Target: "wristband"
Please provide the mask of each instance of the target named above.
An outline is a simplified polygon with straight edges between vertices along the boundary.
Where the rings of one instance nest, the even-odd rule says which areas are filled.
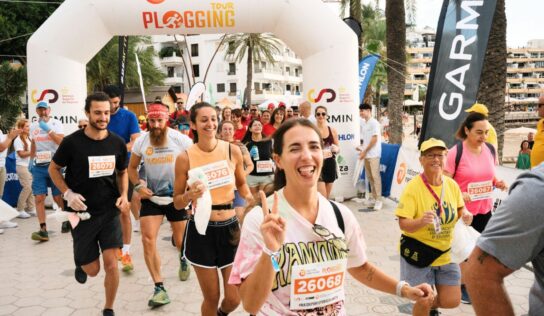
[[[143,187],[143,184],[141,183],[137,183],[139,184],[135,185],[133,190],[137,192]]]
[[[280,255],[280,251],[279,250],[274,252],[269,249],[265,246],[264,248],[263,246],[263,253],[267,254],[271,259],[272,266],[275,272],[279,272],[280,270],[278,259]]]
[[[396,295],[400,297],[402,297],[402,288],[405,286],[409,286],[409,284],[405,281],[399,281],[396,286]]]

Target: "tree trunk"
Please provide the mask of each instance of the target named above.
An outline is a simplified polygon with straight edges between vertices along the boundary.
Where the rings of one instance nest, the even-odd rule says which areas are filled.
[[[503,150],[505,126],[504,122],[505,112],[505,90],[507,79],[507,55],[506,32],[507,22],[505,12],[505,0],[498,0],[497,2],[484,61],[477,98],[477,101],[486,105],[489,110],[489,121],[496,129],[498,140],[498,153],[499,161],[502,162],[502,154]]]
[[[387,59],[387,73],[388,105],[388,109],[390,125],[390,130],[389,143],[402,144],[403,126],[402,121],[404,94],[406,66],[406,54],[405,50],[406,40],[405,10],[404,5],[404,0],[386,0],[386,27]]]
[[[363,23],[362,18],[362,11],[361,0],[350,0],[350,17],[351,17],[357,21],[358,21],[362,28]],[[363,56],[363,39],[362,32],[358,39],[358,52],[359,60],[361,60]]]
[[[253,64],[253,48],[251,42],[248,46],[247,55],[248,53],[247,62],[247,68],[246,87],[244,93],[244,102],[248,108],[251,104],[251,94],[252,86]]]

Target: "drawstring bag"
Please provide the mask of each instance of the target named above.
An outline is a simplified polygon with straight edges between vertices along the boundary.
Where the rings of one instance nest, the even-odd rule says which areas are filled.
[[[461,219],[456,223],[453,234],[453,238],[451,250],[451,263],[462,263],[467,259],[474,248],[477,240],[480,234],[473,227],[466,225]]]

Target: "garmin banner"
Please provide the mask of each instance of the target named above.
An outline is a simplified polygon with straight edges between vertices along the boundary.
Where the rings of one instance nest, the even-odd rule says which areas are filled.
[[[377,62],[380,57],[379,55],[371,54],[366,56],[360,61],[359,66],[359,89],[360,99],[359,104],[362,104],[367,87]]]
[[[119,36],[118,49],[118,56],[119,54],[118,63],[118,67],[119,73],[118,84],[121,91],[121,98],[120,105],[123,106],[124,104],[124,94],[125,82],[126,68],[128,56],[128,46],[129,36]]]
[[[455,0],[444,0],[438,26],[425,105],[421,137],[419,143],[431,137],[442,139],[449,146],[453,145],[455,132],[465,117],[465,110],[475,103],[490,30],[493,19],[496,4],[496,0],[475,1]]]

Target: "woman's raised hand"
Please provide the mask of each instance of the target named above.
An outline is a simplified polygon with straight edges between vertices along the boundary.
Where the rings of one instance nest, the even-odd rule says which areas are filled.
[[[260,228],[264,243],[268,250],[274,252],[278,251],[281,247],[284,241],[285,237],[286,225],[286,221],[279,215],[278,204],[278,199],[277,192],[274,192],[274,199],[273,204],[271,209],[268,207],[265,193],[261,190],[259,193],[260,196],[263,214],[263,221]]]

